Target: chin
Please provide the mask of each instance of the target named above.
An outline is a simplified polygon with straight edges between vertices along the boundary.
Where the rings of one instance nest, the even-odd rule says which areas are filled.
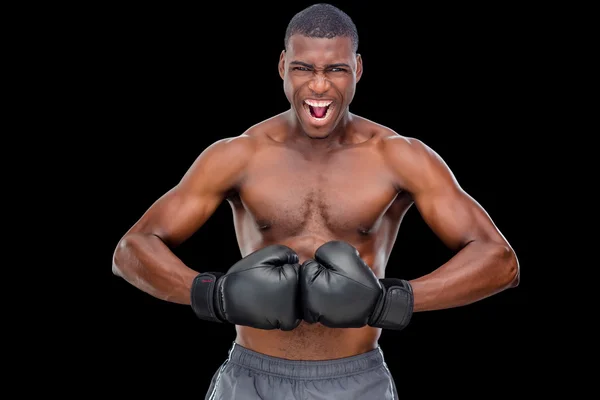
[[[305,132],[306,136],[310,138],[311,139],[325,139],[329,137],[330,136],[330,132]]]
[[[335,125],[332,124],[330,125],[315,126],[311,121],[302,121],[301,125],[303,129],[304,134],[311,139],[325,139],[329,137],[334,129]]]

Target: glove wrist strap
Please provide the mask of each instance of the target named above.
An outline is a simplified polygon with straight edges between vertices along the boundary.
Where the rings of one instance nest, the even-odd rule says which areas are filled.
[[[402,330],[408,325],[412,317],[414,305],[414,300],[412,288],[409,282],[401,279],[387,278],[379,280],[383,288],[383,293],[374,313],[368,325],[379,328],[397,330]]]
[[[192,284],[191,293],[191,306],[194,312],[199,319],[215,322],[224,322],[224,319],[219,310],[218,288],[217,284],[219,279],[223,274],[219,272],[204,272],[196,276]]]

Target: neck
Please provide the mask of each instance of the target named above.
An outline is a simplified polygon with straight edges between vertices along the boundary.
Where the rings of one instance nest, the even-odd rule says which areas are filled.
[[[322,149],[325,150],[338,147],[351,142],[352,131],[350,128],[352,121],[352,115],[347,111],[344,112],[336,123],[332,131],[324,137],[311,137],[303,128],[293,110],[290,110],[288,119],[290,126],[289,134],[287,140],[293,143],[316,150]]]

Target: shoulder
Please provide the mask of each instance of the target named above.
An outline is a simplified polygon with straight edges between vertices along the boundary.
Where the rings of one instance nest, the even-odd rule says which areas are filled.
[[[281,142],[283,138],[289,130],[290,111],[289,110],[262,121],[254,125],[247,129],[244,135],[253,139],[257,149],[262,146],[268,145],[274,142]]]
[[[416,157],[427,157],[435,155],[435,152],[421,140],[416,138],[402,135],[398,133],[393,129],[389,127],[365,118],[355,115],[358,130],[370,138],[368,140],[375,144],[385,158],[392,158],[402,156],[404,159]]]
[[[197,157],[196,162],[201,164],[205,163],[218,164],[228,164],[234,161],[238,163],[243,163],[249,160],[255,150],[256,142],[252,137],[244,133],[238,136],[222,138],[214,142],[204,149]]]
[[[183,189],[189,187],[194,188],[199,185],[203,187],[211,186],[216,190],[228,190],[236,186],[243,177],[246,165],[250,162],[255,150],[255,141],[252,137],[242,133],[241,135],[233,137],[228,137],[217,140],[202,150],[185,173],[178,186]]]
[[[435,186],[448,183],[454,184],[455,180],[448,166],[439,154],[431,147],[422,140],[414,137],[401,135],[389,128],[381,127],[378,134],[378,147],[384,163],[393,177],[395,186],[411,191],[426,186]]]
[[[431,147],[421,140],[413,137],[403,136],[391,131],[382,137],[381,142],[381,147],[382,153],[386,160],[393,163],[415,163],[420,164],[434,161],[440,157]]]
[[[425,144],[422,140],[412,137],[402,135],[389,127],[361,117],[359,117],[359,130],[368,134],[370,142],[375,143],[385,160],[393,163],[402,162],[414,162],[425,161],[429,158],[438,156],[427,144]]]
[[[214,142],[204,149],[197,157],[195,164],[206,165],[208,164],[225,168],[228,170],[234,170],[242,167],[248,164],[261,148],[273,141],[271,136],[282,131],[283,118],[279,115],[267,119],[249,127],[244,132],[237,136],[225,137]]]
[[[277,125],[281,124],[280,118],[274,117],[251,126],[244,132],[237,136],[225,137],[215,141],[201,151],[186,174],[186,178],[192,178],[191,181],[220,181],[227,182],[232,185],[238,185],[244,178],[247,168],[259,152],[262,147],[271,142],[270,133],[279,130]]]
[[[264,142],[270,138],[270,132],[280,130],[283,123],[283,119],[281,115],[277,115],[250,126],[244,132],[237,136],[225,137],[214,142],[203,151],[201,155],[206,154],[217,153],[228,156],[241,156],[244,158],[251,156]]]

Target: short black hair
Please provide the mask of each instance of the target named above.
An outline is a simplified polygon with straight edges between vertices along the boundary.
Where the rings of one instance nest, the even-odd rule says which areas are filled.
[[[350,37],[352,43],[354,52],[357,52],[359,39],[357,29],[354,22],[345,12],[330,4],[324,3],[318,3],[308,7],[294,15],[290,21],[287,27],[284,40],[284,45],[287,50],[290,37],[295,34],[299,34],[307,37],[316,38]]]

